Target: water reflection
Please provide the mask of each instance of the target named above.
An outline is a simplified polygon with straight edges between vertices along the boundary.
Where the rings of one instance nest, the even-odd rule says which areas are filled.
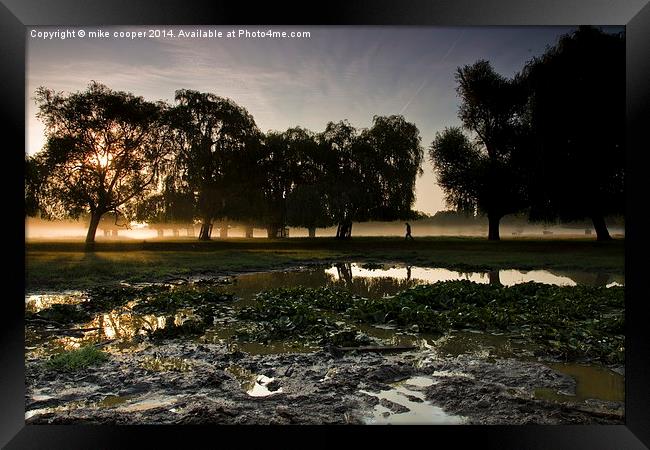
[[[538,270],[525,271],[512,269],[486,272],[460,272],[447,269],[412,266],[347,263],[339,263],[331,266],[301,270],[254,273],[237,276],[232,284],[209,286],[203,288],[233,294],[240,299],[230,304],[235,309],[250,305],[255,301],[255,295],[266,290],[299,286],[311,288],[326,287],[342,289],[363,297],[376,298],[393,295],[420,284],[454,280],[468,280],[480,283],[500,284],[506,286],[531,281],[567,286],[579,284],[603,286],[624,285],[624,276],[582,272],[569,272]],[[77,325],[84,332],[66,332],[63,336],[39,327],[27,327],[26,338],[28,354],[32,356],[41,356],[106,341],[114,341],[110,349],[117,351],[128,351],[141,344],[141,337],[171,326],[180,326],[188,320],[202,320],[193,308],[180,308],[170,314],[136,314],[132,309],[137,303],[132,301],[122,307],[96,315],[91,321]],[[225,318],[215,317],[214,322],[199,339],[205,342],[222,343],[236,346],[243,351],[259,354],[309,351],[314,349],[298,342],[284,342],[268,345],[257,343],[233,343],[232,338],[238,326],[232,317],[233,310],[226,306],[224,310]],[[390,345],[403,345],[430,346],[439,337],[407,333],[370,326],[359,326],[361,331]],[[79,290],[62,293],[25,295],[25,307],[28,312],[35,313],[57,304],[78,304],[87,301],[87,295]],[[514,350],[506,344],[492,346],[497,354],[505,354]]]
[[[339,264],[326,269],[316,269],[297,271],[273,272],[246,274],[236,277],[234,284],[223,287],[226,292],[232,293],[246,301],[251,301],[257,293],[266,290],[299,286],[310,288],[326,287],[344,289],[356,295],[371,298],[379,298],[385,296],[394,295],[401,291],[422,283],[422,280],[409,280],[405,278],[396,278],[389,275],[372,277],[359,276],[354,274],[355,264]]]
[[[324,271],[333,277],[334,281],[346,286],[353,285],[357,277],[365,280],[390,278],[394,282],[409,287],[416,284],[431,283],[442,281],[465,280],[481,283],[500,284],[506,286],[510,286],[521,283],[534,282],[564,286],[576,286],[577,284],[593,286],[605,286],[624,285],[624,276],[592,272],[566,271],[532,270],[528,271],[511,269],[507,270],[497,270],[486,272],[467,272],[457,271],[441,268],[432,268],[412,266],[394,265],[390,267],[368,268],[356,263],[348,263],[344,264],[337,264]]]
[[[246,369],[237,365],[231,365],[224,370],[238,381],[243,390],[251,397],[266,397],[271,395],[283,393],[282,387],[278,386],[274,378],[263,375],[257,375]]]
[[[436,425],[441,424],[449,425],[466,423],[466,418],[445,413],[440,407],[435,406],[425,399],[424,394],[418,390],[411,389],[410,387],[424,387],[435,383],[435,381],[427,377],[419,376],[394,384],[392,388],[375,393],[362,390],[359,392],[379,398],[379,403],[373,409],[370,416],[366,417],[364,421],[367,424],[375,424]]]
[[[136,352],[149,346],[149,336],[158,330],[181,326],[189,321],[207,321],[208,327],[192,337],[200,342],[217,343],[252,354],[272,354],[292,352],[309,352],[317,349],[298,337],[266,344],[255,342],[239,342],[233,337],[241,324],[234,318],[237,310],[254,302],[257,293],[267,290],[300,286],[311,288],[328,287],[342,289],[366,298],[379,298],[393,295],[420,284],[454,280],[464,280],[508,286],[529,281],[569,286],[576,284],[598,286],[624,285],[624,276],[582,272],[502,270],[487,272],[460,272],[447,269],[400,265],[387,266],[374,264],[340,263],[332,266],[280,272],[251,273],[235,277],[234,283],[190,287],[194,289],[233,294],[238,300],[211,306],[182,307],[163,313],[137,313],[137,301],[131,301],[120,307],[94,315],[92,320],[70,326],[79,330],[57,330],[48,324],[29,324],[26,330],[27,357],[41,357],[91,344],[107,344],[103,348],[111,352]],[[432,350],[442,358],[464,354],[480,358],[525,357],[534,355],[534,348],[517,343],[515,339],[483,333],[457,332],[441,336],[396,329],[389,326],[349,323],[345,317],[336,316],[330,318],[369,336],[382,345],[406,345]],[[623,401],[623,376],[607,371],[598,372],[584,366],[566,365],[554,369],[572,375],[577,380],[578,392],[572,398],[577,402],[590,397]],[[26,311],[35,313],[58,304],[78,304],[87,301],[87,294],[77,291],[55,294],[28,294],[25,298]],[[144,363],[150,370],[183,370],[188,369],[182,361],[148,361]],[[252,374],[241,375],[251,387],[245,391],[257,389],[256,393],[272,382]],[[539,397],[560,399],[567,394],[539,391]],[[383,421],[385,411],[378,412]],[[399,415],[392,414],[392,421]]]
[[[606,368],[592,365],[588,365],[567,363],[558,363],[554,364],[546,364],[551,368],[574,378],[576,382],[576,388],[575,395],[567,393],[553,391],[549,389],[538,389],[535,393],[535,397],[555,401],[560,401],[583,402],[590,399],[598,399],[607,401],[624,402],[624,376]]]
[[[69,305],[78,304],[86,300],[87,296],[81,291],[69,291],[65,292],[52,294],[36,294],[26,295],[25,300],[25,306],[26,312],[36,313],[53,305],[58,304],[64,304]]]
[[[27,328],[26,332],[27,354],[32,357],[42,357],[65,351],[77,349],[83,346],[101,343],[111,344],[105,348],[112,352],[133,351],[144,346],[139,337],[147,336],[156,331],[171,326],[179,326],[188,321],[199,321],[198,317],[191,308],[182,308],[171,314],[160,315],[150,314],[134,314],[130,308],[136,303],[132,302],[125,307],[113,310],[109,312],[96,315],[92,320],[83,324],[76,328],[89,331],[74,333],[72,328],[62,335],[58,334],[53,335],[48,329],[37,329]]]

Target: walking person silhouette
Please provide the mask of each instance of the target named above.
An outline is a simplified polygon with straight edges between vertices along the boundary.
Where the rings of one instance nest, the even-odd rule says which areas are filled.
[[[409,223],[406,223],[406,233],[405,240],[407,240],[410,238],[411,240],[415,240],[414,239],[411,234],[411,227]]]

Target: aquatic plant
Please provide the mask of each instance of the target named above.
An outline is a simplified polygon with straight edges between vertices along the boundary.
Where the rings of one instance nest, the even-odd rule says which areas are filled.
[[[231,301],[235,299],[234,294],[220,293],[204,290],[193,290],[185,289],[183,290],[158,292],[154,294],[142,299],[133,307],[133,311],[140,313],[172,312],[180,308],[187,307],[203,306]]]
[[[499,285],[481,284],[463,280],[421,285],[403,291],[394,296],[372,299],[356,296],[346,291],[329,288],[314,289],[299,287],[266,291],[257,295],[255,305],[241,310],[237,318],[256,323],[239,333],[240,338],[269,340],[302,335],[323,340],[341,328],[331,316],[332,312],[342,313],[353,321],[360,323],[389,324],[405,327],[417,326],[419,332],[443,333],[453,330],[469,329],[505,333],[536,345],[550,355],[569,360],[581,358],[600,360],[607,363],[619,364],[624,361],[624,289],[620,287],[557,286],[537,283],[525,283],[507,287]]]
[[[40,321],[49,322],[56,324],[70,324],[84,322],[91,319],[91,315],[83,309],[81,305],[73,304],[54,304],[49,307],[35,313],[30,312],[26,312],[25,319],[28,321],[33,321],[36,319]]]

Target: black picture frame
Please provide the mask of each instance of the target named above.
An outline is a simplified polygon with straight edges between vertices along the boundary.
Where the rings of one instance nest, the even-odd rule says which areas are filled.
[[[0,112],[4,129],[3,140],[13,136],[14,146],[3,145],[6,164],[5,191],[16,208],[4,221],[13,243],[12,262],[6,269],[5,310],[0,358],[1,402],[0,444],[9,448],[121,448],[137,444],[141,447],[192,447],[205,439],[209,446],[225,445],[231,439],[248,446],[252,440],[267,447],[307,447],[320,442],[335,446],[355,433],[364,445],[377,445],[396,438],[403,443],[414,442],[413,427],[293,427],[289,428],[263,427],[88,426],[24,425],[24,304],[19,300],[24,294],[24,240],[24,227],[19,210],[24,207],[22,190],[23,162],[19,149],[24,148],[25,126],[25,51],[27,26],[46,25],[66,26],[195,24],[344,25],[508,26],[513,25],[625,25],[627,52],[627,107],[628,135],[626,177],[626,327],[625,426],[445,426],[418,428],[417,438],[427,446],[447,440],[457,447],[471,442],[481,448],[640,449],[650,447],[650,373],[648,361],[650,354],[650,332],[643,309],[648,296],[643,287],[643,254],[647,219],[643,218],[644,166],[641,160],[648,148],[644,135],[650,120],[650,4],[645,0],[610,1],[606,0],[416,0],[407,1],[381,0],[309,2],[233,2],[198,0],[0,0],[0,71],[2,75]]]

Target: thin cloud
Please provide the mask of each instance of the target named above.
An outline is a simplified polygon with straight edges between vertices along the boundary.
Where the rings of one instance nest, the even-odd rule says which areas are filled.
[[[430,82],[431,78],[427,76],[423,81],[419,87],[413,95],[408,101],[401,109],[399,114],[403,115],[406,110],[410,105],[420,94],[423,88]],[[455,39],[445,54],[440,61],[435,64],[436,65],[440,64],[445,62],[448,56],[449,56],[465,33],[465,30],[463,30],[456,40]]]

